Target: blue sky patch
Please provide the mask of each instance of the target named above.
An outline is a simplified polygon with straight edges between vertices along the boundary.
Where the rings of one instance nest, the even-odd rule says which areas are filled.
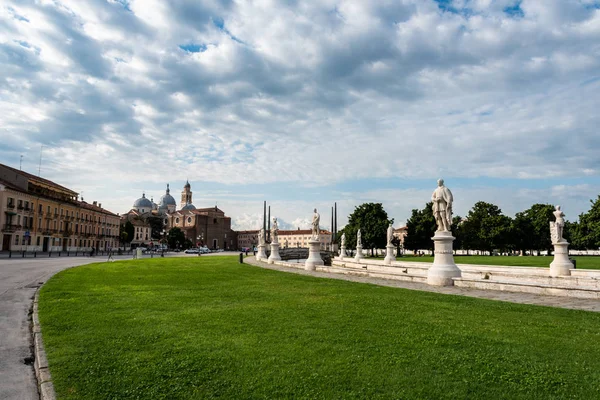
[[[504,12],[510,16],[516,18],[520,18],[524,17],[524,13],[522,9],[521,8],[521,1],[518,1],[512,6],[504,8]]]
[[[189,44],[185,45],[179,45],[179,47],[183,50],[191,53],[195,53],[202,52],[206,51],[207,47],[205,44]]]

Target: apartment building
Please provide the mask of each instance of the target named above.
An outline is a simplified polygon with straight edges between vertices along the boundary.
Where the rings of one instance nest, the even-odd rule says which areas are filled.
[[[0,164],[0,251],[88,251],[93,248],[102,250],[119,246],[119,216],[103,208],[96,201],[89,203],[78,199],[78,193],[49,180]]]

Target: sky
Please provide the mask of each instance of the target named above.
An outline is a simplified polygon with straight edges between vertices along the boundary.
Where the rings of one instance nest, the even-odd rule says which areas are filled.
[[[191,184],[195,207],[219,206],[231,218],[233,229],[256,229],[261,225],[263,201],[267,201],[281,228],[307,227],[316,206],[326,229],[330,224],[332,205],[337,202],[339,228],[356,206],[366,202],[381,202],[396,227],[404,225],[414,209],[424,208],[440,177],[454,193],[454,214],[465,216],[477,200],[497,204],[510,217],[536,203],[561,204],[568,220],[576,220],[600,194],[600,5],[599,0],[314,0],[177,0],[2,0],[0,10],[0,162],[47,178],[81,193],[86,202],[98,201],[114,213],[125,213],[143,193],[158,202],[168,182],[177,201],[187,179]]]

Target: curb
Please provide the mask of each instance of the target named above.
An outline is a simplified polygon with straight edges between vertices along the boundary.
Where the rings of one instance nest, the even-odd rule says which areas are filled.
[[[34,343],[34,366],[35,374],[38,384],[38,390],[41,400],[56,400],[56,397],[53,384],[43,343],[41,329],[39,321],[38,310],[39,287],[34,296],[32,319],[32,335]]]

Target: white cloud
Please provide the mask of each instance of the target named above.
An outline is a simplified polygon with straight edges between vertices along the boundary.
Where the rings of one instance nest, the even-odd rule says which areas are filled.
[[[41,143],[45,145],[44,175],[100,199],[122,213],[142,190],[162,187],[166,181],[190,181],[240,185],[252,182],[269,185],[264,197],[284,202],[278,187],[289,185],[312,189],[321,187],[324,194],[303,195],[286,205],[281,219],[299,226],[314,204],[328,208],[334,200],[351,208],[363,197],[375,202],[383,193],[357,188],[345,198],[336,198],[335,185],[347,181],[402,177],[411,180],[459,177],[500,179],[555,180],[535,194],[552,197],[556,186],[576,187],[571,178],[589,178],[587,195],[593,197],[600,166],[597,160],[600,92],[600,12],[592,2],[520,1],[521,17],[504,12],[516,1],[456,0],[452,3],[457,12],[442,11],[434,1],[412,0],[375,2],[338,1],[262,2],[181,1],[174,4],[157,1],[102,2],[88,3],[72,0],[41,2],[10,0],[0,8],[0,65],[5,73],[0,83],[0,123],[1,159],[8,163],[23,153],[32,167]],[[229,203],[237,227],[255,224],[253,197]],[[407,201],[390,205],[398,221],[424,202],[422,192],[401,192]],[[485,199],[504,195],[492,186],[473,192]],[[526,201],[544,202],[531,196]]]

